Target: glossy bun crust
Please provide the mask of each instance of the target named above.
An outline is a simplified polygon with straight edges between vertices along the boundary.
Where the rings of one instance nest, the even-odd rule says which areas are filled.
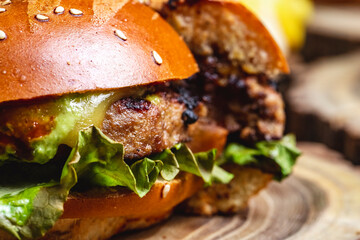
[[[121,187],[117,188],[107,189],[102,188],[83,193],[72,193],[64,204],[64,213],[61,219],[76,218],[102,218],[119,216],[129,218],[147,218],[162,213],[168,213],[177,205],[197,192],[203,187],[203,181],[199,178],[191,174],[182,172],[177,178],[169,182],[165,181],[157,181],[148,193],[142,198],[141,198],[133,192],[127,189]]]
[[[197,72],[198,68],[191,53],[181,38],[158,14],[142,4],[129,1],[70,0],[32,1],[12,0],[11,4],[1,6],[7,10],[0,14],[0,29],[7,37],[0,41],[0,103],[10,101],[78,92],[106,90],[146,84],[174,79],[181,79],[186,78]],[[65,11],[59,14],[54,13],[54,9],[59,6],[63,7]],[[121,30],[127,39],[125,40],[118,36],[113,32]],[[155,57],[153,51],[157,52],[161,59]]]

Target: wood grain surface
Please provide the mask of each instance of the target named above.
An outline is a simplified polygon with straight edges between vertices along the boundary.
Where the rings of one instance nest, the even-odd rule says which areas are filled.
[[[288,130],[295,133],[300,140],[321,142],[342,153],[356,164],[360,164],[360,90],[360,50],[350,54],[319,60],[311,64],[293,67],[294,76],[290,88],[287,92],[288,120],[287,118]]]
[[[307,34],[305,44],[302,50],[302,54],[305,61],[312,61],[321,57],[334,56],[350,52],[360,47],[360,0],[352,0],[353,4],[346,4],[345,0],[325,0],[329,2],[338,2],[338,4],[316,4],[314,13],[307,27]]]
[[[360,168],[352,166],[337,153],[328,149],[322,145],[313,143],[301,143],[299,145],[304,154],[300,158],[292,176],[280,183],[272,182],[267,189],[262,191],[259,195],[251,200],[247,210],[234,216],[192,217],[176,214],[165,222],[146,230],[129,233],[117,237],[114,239],[144,239],[148,240],[163,239],[169,240],[178,239],[186,240],[197,239],[213,240],[218,239],[318,239],[336,240],[341,239],[360,239]]]

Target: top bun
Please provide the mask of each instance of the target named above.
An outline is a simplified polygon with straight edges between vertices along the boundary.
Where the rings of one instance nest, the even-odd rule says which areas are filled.
[[[56,96],[69,93],[78,92],[107,90],[146,84],[174,79],[181,79],[189,77],[199,70],[190,51],[179,35],[156,13],[149,8],[139,3],[128,1],[110,1],[106,2],[93,0],[36,1],[8,0],[0,4],[7,11],[0,13],[0,103],[9,101],[29,99],[46,96]]]

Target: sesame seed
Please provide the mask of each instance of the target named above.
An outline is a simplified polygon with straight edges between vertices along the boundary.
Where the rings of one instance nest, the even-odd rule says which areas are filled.
[[[40,21],[44,21],[44,22],[49,20],[49,17],[45,15],[39,14],[38,13],[35,17],[36,19]]]
[[[152,17],[152,19],[153,21],[157,19],[158,17],[159,19],[159,14],[158,13],[154,13]]]
[[[22,75],[20,78],[21,83],[22,82],[25,82],[27,78],[25,75]]]
[[[60,6],[59,6],[55,8],[54,11],[55,14],[63,14],[65,10],[64,7]]]
[[[127,38],[125,34],[120,30],[115,30],[114,32],[115,36],[116,36],[125,41],[127,40]]]
[[[168,194],[170,191],[171,186],[169,184],[165,184],[165,186],[163,188],[162,193],[162,197],[165,198],[166,198]]]
[[[6,9],[4,8],[0,8],[0,13],[6,12]]]
[[[262,50],[260,52],[260,56],[262,60],[266,61],[268,58],[268,53],[266,51]]]
[[[6,0],[4,1],[0,4],[0,5],[4,6],[8,5],[12,3],[11,0]]]
[[[70,9],[69,11],[72,15],[79,16],[83,15],[83,12],[77,9]]]
[[[156,51],[152,51],[152,55],[155,61],[158,65],[160,65],[164,62],[163,61],[161,57]]]
[[[150,0],[138,0],[139,3],[146,5],[150,5]]]
[[[0,40],[4,40],[8,37],[7,36],[4,31],[0,30]]]

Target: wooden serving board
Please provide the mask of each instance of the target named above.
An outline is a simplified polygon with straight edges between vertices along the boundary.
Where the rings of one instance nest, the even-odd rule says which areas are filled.
[[[344,154],[346,158],[360,165],[360,50],[346,55],[319,60],[311,64],[305,65],[297,65],[293,64],[293,70],[294,76],[286,95],[288,111],[287,122],[288,131],[295,133],[300,140],[305,141],[315,141],[324,143],[330,147]]]
[[[316,4],[314,13],[308,24],[305,44],[301,52],[305,61],[312,61],[321,57],[335,56],[341,54],[351,52],[360,47],[360,0],[326,0],[327,3],[338,3],[336,4]]]
[[[175,215],[165,222],[146,230],[130,233],[114,238],[116,239],[153,240],[161,239],[172,240],[179,239],[183,240],[200,239],[212,240],[219,239],[252,239],[256,240],[267,239],[339,239],[350,240],[360,239],[360,168],[352,166],[339,155],[320,144],[310,143],[300,143],[300,147],[304,154],[299,160],[292,176],[280,183],[273,182],[256,197],[251,200],[247,211],[234,216],[194,217]]]

